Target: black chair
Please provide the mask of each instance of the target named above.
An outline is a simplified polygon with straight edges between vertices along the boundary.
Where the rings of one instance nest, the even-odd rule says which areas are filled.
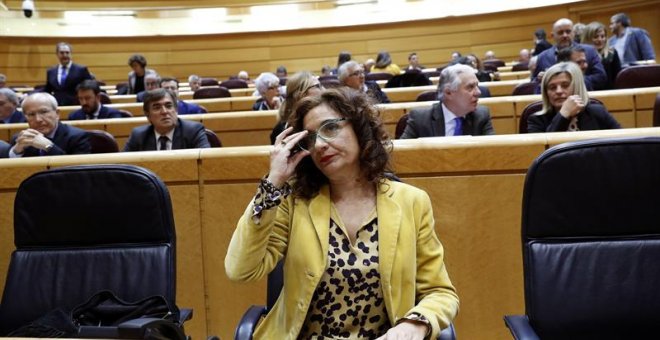
[[[17,191],[14,206],[14,241],[16,248],[12,253],[0,307],[0,336],[5,336],[10,332],[58,308],[69,311],[102,290],[109,290],[125,301],[137,301],[156,295],[163,296],[171,306],[175,306],[176,284],[176,254],[174,221],[169,193],[163,182],[148,170],[133,165],[93,165],[58,168],[34,174],[22,182]],[[183,339],[182,323],[193,315],[189,309],[179,312],[174,308],[174,321],[146,318],[131,320],[114,327],[81,326],[76,337],[115,338],[143,338],[145,333],[159,330],[154,328],[166,324],[174,328],[174,333],[164,334],[164,338]]]
[[[534,161],[527,174],[524,187],[522,209],[522,247],[525,295],[525,315],[505,316],[505,322],[515,339],[645,339],[657,337],[660,323],[660,291],[657,286],[660,276],[660,210],[657,205],[660,186],[660,137],[647,138],[611,139],[594,140],[563,144],[546,151]]]
[[[120,113],[122,118],[126,118],[133,117],[133,115],[130,111],[124,110],[118,110]]]
[[[222,145],[221,141],[215,132],[209,129],[205,129],[205,133],[209,142],[209,143],[212,148],[222,147]]]
[[[88,130],[87,133],[88,134],[91,147],[91,154],[104,153],[110,153],[119,152],[118,145],[113,135],[106,131],[100,130]]]
[[[380,72],[377,72],[373,73],[367,73],[365,76],[365,80],[368,81],[388,80],[392,78],[394,76],[390,73]]]
[[[407,125],[408,115],[407,113],[404,113],[397,122],[395,129],[395,139],[400,139]]]
[[[101,103],[105,105],[110,104],[112,104],[112,101],[110,97],[107,93],[103,92],[100,92],[99,95],[100,95],[100,99]]]
[[[529,63],[527,62],[520,62],[512,66],[512,72],[522,71],[526,71],[529,70]]]
[[[660,86],[660,64],[653,64],[651,65],[646,65],[630,66],[621,70],[616,77],[615,82],[615,88],[618,89],[630,88],[651,87]]]
[[[437,101],[438,99],[438,93],[435,89],[431,91],[425,91],[419,94],[416,99],[417,102],[426,101]]]
[[[427,75],[418,71],[419,72],[408,72],[398,75],[394,76],[386,82],[385,88],[406,87],[419,86],[423,86],[432,85],[432,83],[427,76]]]
[[[230,80],[221,81],[220,86],[230,89],[248,88],[248,83],[245,81],[241,79],[228,79]]]
[[[516,96],[519,95],[531,95],[535,94],[536,90],[539,86],[538,82],[537,82],[532,81],[528,82],[517,84],[512,93],[512,95]]]
[[[194,91],[193,95],[193,99],[219,98],[231,97],[231,94],[227,88],[221,87],[204,87]]]
[[[200,86],[218,86],[219,84],[218,80],[214,78],[201,78],[200,82]]]

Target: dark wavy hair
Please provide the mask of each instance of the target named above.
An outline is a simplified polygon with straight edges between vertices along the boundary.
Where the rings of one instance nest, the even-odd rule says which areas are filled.
[[[302,131],[304,119],[307,113],[316,107],[326,105],[348,121],[356,134],[360,153],[359,157],[360,169],[367,180],[375,184],[382,182],[385,177],[385,173],[391,171],[390,158],[390,152],[392,148],[392,143],[386,131],[380,118],[380,113],[366,94],[347,87],[340,87],[326,90],[319,96],[306,97],[299,102],[289,120],[289,125],[294,127],[294,132]],[[294,196],[309,199],[315,196],[323,185],[328,184],[328,179],[315,165],[311,157],[305,157],[298,165],[295,172],[295,179],[292,184]]]

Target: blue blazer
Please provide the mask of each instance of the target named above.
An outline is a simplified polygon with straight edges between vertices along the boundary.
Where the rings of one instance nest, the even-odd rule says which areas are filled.
[[[56,132],[52,139],[49,138],[54,144],[53,148],[47,153],[33,147],[28,147],[24,149],[23,157],[48,156],[74,154],[87,154],[91,153],[91,145],[86,131],[81,129],[58,122],[58,124]],[[13,135],[11,145],[15,145],[16,141],[17,135]]]
[[[622,64],[626,65],[638,61],[655,59],[655,54],[648,32],[643,29],[632,27],[628,27],[627,29],[629,33],[624,46],[624,55],[619,57],[621,58]],[[617,38],[613,36],[609,40],[609,45],[614,47],[614,40]]]
[[[58,82],[57,76],[60,65],[55,66],[47,70],[47,81],[44,91],[53,94],[60,106],[65,106],[78,105],[77,95],[75,90],[78,84],[83,81],[89,79],[93,79],[86,66],[72,63],[68,74],[64,84],[60,85]]]
[[[8,154],[11,147],[12,146],[8,143],[0,140],[0,158],[8,158]]]
[[[178,111],[177,109],[178,114],[183,115],[187,114],[191,114],[208,113],[205,109],[198,105],[193,103],[188,103],[182,100],[177,100]]]
[[[608,78],[598,53],[593,46],[582,44],[573,44],[584,48],[587,61],[589,65],[585,73],[585,84],[588,90],[599,90],[607,88],[608,82]],[[552,66],[557,63],[557,47],[555,45],[538,55],[537,64],[535,71],[532,75],[532,79],[536,79],[538,72],[545,71]],[[537,89],[537,93],[540,93],[540,84]]]
[[[121,114],[118,110],[101,105],[101,108],[99,112],[98,119],[121,118],[123,118]],[[68,117],[68,120],[87,120],[87,115],[82,109],[78,109],[78,110],[71,112]]]
[[[172,149],[211,148],[206,136],[204,127],[201,123],[179,119],[175,129],[172,144]],[[155,135],[153,125],[148,125],[140,126],[133,129],[125,146],[123,151],[152,151],[157,150]]]

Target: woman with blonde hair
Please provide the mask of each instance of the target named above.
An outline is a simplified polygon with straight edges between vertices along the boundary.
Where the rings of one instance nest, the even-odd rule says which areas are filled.
[[[614,84],[616,77],[621,69],[621,62],[616,49],[610,47],[607,37],[607,32],[605,25],[599,22],[592,22],[585,27],[582,37],[581,43],[594,46],[598,52],[601,58],[601,61],[608,77],[608,83],[606,89],[610,89],[614,88]]]
[[[542,79],[542,90],[543,107],[540,112],[530,115],[528,119],[528,132],[546,132],[592,130],[621,128],[619,124],[612,116],[603,105],[590,102],[583,75],[578,65],[572,62],[563,62],[554,65],[546,71]]]
[[[286,89],[286,98],[281,106],[280,106],[278,114],[278,122],[274,127],[270,136],[271,144],[274,144],[276,138],[287,126],[287,121],[293,111],[296,104],[302,99],[308,96],[320,94],[323,88],[316,76],[307,71],[301,71],[288,78]]]

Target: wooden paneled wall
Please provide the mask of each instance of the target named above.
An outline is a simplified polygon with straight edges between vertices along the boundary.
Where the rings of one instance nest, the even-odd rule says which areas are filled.
[[[44,82],[46,69],[57,62],[54,52],[55,42],[65,40],[72,44],[74,61],[87,65],[97,78],[111,84],[125,81],[130,70],[126,62],[132,53],[143,53],[151,66],[164,76],[173,76],[182,80],[192,73],[224,79],[243,69],[248,70],[254,79],[262,71],[274,71],[278,65],[286,65],[291,73],[300,70],[319,71],[323,65],[335,65],[338,52],[348,50],[359,61],[375,57],[380,50],[389,50],[396,64],[407,65],[407,54],[417,51],[423,64],[431,68],[446,63],[452,51],[472,52],[481,57],[487,49],[495,51],[497,56],[507,61],[514,60],[520,49],[532,47],[532,32],[540,26],[550,33],[552,23],[562,16],[585,22],[597,19],[607,23],[611,14],[623,10],[631,15],[634,24],[646,28],[650,32],[657,50],[660,43],[660,27],[657,19],[660,15],[660,7],[657,0],[634,1],[612,0],[591,0],[576,3],[537,9],[529,9],[509,12],[396,23],[335,28],[311,29],[264,33],[221,34],[190,36],[169,36],[98,38],[66,38],[56,39],[0,37],[0,73],[7,74],[10,85],[36,85]]]
[[[634,136],[660,136],[660,128],[500,136],[429,138],[394,142],[393,163],[397,173],[405,182],[427,190],[432,201],[437,232],[446,250],[445,259],[449,274],[458,291],[461,301],[460,313],[454,323],[461,339],[511,339],[501,318],[504,314],[524,314],[523,282],[520,231],[522,192],[525,174],[532,161],[548,147],[567,141],[607,137]],[[46,157],[0,160],[0,203],[8,213],[13,211],[14,198],[18,184],[32,173],[49,168],[80,164],[119,163],[135,164],[151,169],[165,181],[171,194],[177,231],[177,302],[181,306],[194,308],[194,319],[185,327],[195,339],[204,339],[207,334],[219,335],[224,339],[231,339],[237,322],[248,306],[265,302],[265,280],[248,284],[229,281],[224,271],[224,257],[237,220],[254,194],[259,178],[267,172],[270,147],[265,146],[120,154]],[[13,213],[0,214],[0,277],[4,277],[13,245]],[[0,290],[5,283],[0,279]]]

